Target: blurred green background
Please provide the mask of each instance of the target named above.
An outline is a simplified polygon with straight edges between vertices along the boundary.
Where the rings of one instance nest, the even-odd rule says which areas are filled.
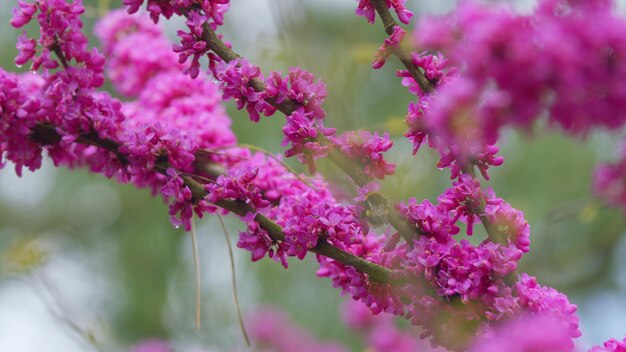
[[[0,351],[91,351],[95,343],[102,350],[124,350],[141,339],[156,337],[171,340],[179,349],[232,350],[243,346],[232,297],[226,242],[216,219],[210,217],[197,222],[202,276],[202,329],[194,330],[194,274],[190,237],[169,224],[166,204],[144,191],[78,170],[54,169],[49,162],[39,171],[17,179],[10,165],[0,172]],[[491,172],[492,180],[488,185],[515,207],[524,211],[532,229],[532,250],[522,261],[521,270],[537,276],[541,282],[565,292],[581,311],[583,335],[581,346],[626,334],[626,274],[626,250],[624,213],[605,207],[590,194],[591,174],[595,163],[612,159],[619,137],[597,133],[583,140],[569,138],[539,125],[531,136],[508,130],[500,144],[505,164]],[[409,143],[401,136],[404,130],[403,118],[410,96],[393,72],[400,67],[392,59],[382,70],[372,71],[369,60],[385,36],[378,23],[373,27],[354,15],[355,1],[234,0],[222,32],[238,52],[267,71],[299,65],[323,79],[328,85],[327,124],[342,131],[359,128],[390,131],[396,144],[388,157],[398,164],[398,172],[384,184],[389,195],[399,200],[412,196],[434,200],[447,187],[449,171],[438,171],[434,153],[426,148],[412,157]],[[289,271],[269,259],[251,263],[247,252],[235,250],[241,304],[244,316],[261,304],[273,304],[286,310],[296,322],[326,340],[341,340],[356,350],[361,349],[360,339],[343,328],[337,312],[342,298],[327,280],[315,278],[316,265],[312,256],[303,262],[291,261]],[[240,143],[256,144],[279,154],[283,119],[279,115],[255,124],[227,103]],[[14,72],[15,40],[20,32],[7,25],[15,0],[0,0],[0,66]],[[420,1],[408,1],[408,7],[418,15],[450,9],[456,1]],[[86,26],[89,34],[98,15],[99,2],[88,0]],[[320,169],[339,183],[346,181],[332,166],[323,164]],[[226,217],[233,245],[240,225],[233,217]],[[182,21],[171,21],[165,24],[171,38]],[[532,2],[514,2],[522,12],[532,7]],[[110,7],[119,7],[119,1],[112,1]]]

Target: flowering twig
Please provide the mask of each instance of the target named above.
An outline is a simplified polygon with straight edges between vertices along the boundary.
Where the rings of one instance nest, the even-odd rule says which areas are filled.
[[[383,283],[390,282],[390,278],[391,270],[384,267],[343,251],[320,238],[316,246],[310,249],[311,252],[322,255],[342,263],[353,267],[357,270],[368,275],[372,280]],[[265,229],[274,241],[282,241],[286,238],[282,227],[258,212],[254,219],[261,227]],[[118,145],[115,141],[101,139],[94,135],[86,135],[76,140],[79,143],[96,146],[104,149],[119,156]],[[51,144],[55,141],[59,141],[61,137],[53,126],[41,124],[36,127],[36,132],[32,137],[44,144]],[[255,210],[247,204],[242,202],[223,199],[214,204],[243,217],[249,213],[255,213]],[[204,185],[196,180],[194,175],[183,175],[182,176],[186,186],[190,189],[194,201],[198,201],[204,199],[207,195]],[[166,162],[160,162],[155,165],[155,170],[161,173],[165,173],[169,166]],[[124,163],[124,159],[120,159],[120,162]]]
[[[407,69],[424,93],[429,93],[434,90],[434,86],[413,62],[411,55],[404,50],[401,46],[393,48],[392,52],[402,63]],[[375,7],[376,11],[380,17],[385,31],[388,35],[392,35],[394,32],[394,27],[398,26],[398,24],[392,16],[388,8],[385,3],[385,0],[370,0]]]
[[[369,176],[362,171],[351,159],[340,150],[336,148],[330,148],[328,158],[353,180],[359,186],[365,186],[370,180]],[[392,202],[383,197],[379,197],[379,205],[387,209],[387,220],[400,234],[409,244],[418,233],[418,229],[410,225],[396,210]],[[241,56],[228,47],[206,23],[203,27],[202,38],[212,50],[216,54],[223,60],[227,62],[241,58]],[[298,104],[290,99],[286,99],[279,103],[272,98],[267,98],[266,101],[286,115],[291,115],[297,110]],[[263,92],[266,88],[265,83],[261,80],[257,78],[252,78],[248,84],[258,92]],[[321,145],[328,146],[332,146],[332,142],[321,134],[315,138]]]

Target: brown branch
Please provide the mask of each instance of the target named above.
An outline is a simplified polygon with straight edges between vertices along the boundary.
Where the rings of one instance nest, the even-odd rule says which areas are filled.
[[[61,49],[61,48],[57,42],[55,42],[51,47],[51,49],[56,55],[59,59],[64,69],[68,69],[69,66],[67,61]]]
[[[325,256],[352,267],[363,273],[367,274],[371,280],[383,283],[389,283],[391,270],[344,251],[328,243],[324,239],[320,239],[315,247],[310,249],[311,252]],[[43,145],[51,145],[59,142],[61,137],[53,126],[45,124],[37,124],[33,130],[31,137]],[[95,133],[88,133],[77,139],[77,143],[96,146],[115,154],[118,158],[122,156],[119,152],[119,144],[114,141],[99,138]],[[266,230],[274,241],[283,241],[285,237],[283,229],[277,224],[258,212],[254,219],[260,226]],[[255,213],[256,211],[244,202],[223,199],[214,204],[243,217],[250,212]],[[207,194],[203,184],[195,180],[193,176],[183,175],[183,180],[192,193],[194,201],[204,199]],[[154,168],[162,174],[170,166],[165,162],[160,162]],[[129,161],[124,157],[119,161],[126,165]]]

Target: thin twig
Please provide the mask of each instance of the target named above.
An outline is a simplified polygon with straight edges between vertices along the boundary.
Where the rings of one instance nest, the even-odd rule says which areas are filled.
[[[103,351],[95,337],[89,330],[86,330],[79,326],[71,317],[68,310],[65,306],[61,297],[55,286],[49,283],[44,273],[40,271],[33,273],[32,277],[34,280],[30,282],[35,292],[42,301],[51,315],[62,323],[90,346],[99,351]],[[43,288],[43,292],[37,287],[37,283]],[[47,293],[48,299],[44,293]]]
[[[242,334],[246,343],[248,347],[251,347],[251,343],[248,336],[244,323],[239,302],[238,295],[236,275],[234,256],[229,234],[223,220],[222,216],[218,212],[217,216],[225,238],[227,245],[229,255],[231,270],[231,278],[235,308]]]
[[[192,217],[191,222],[191,235],[193,255],[194,264],[195,272],[195,329],[198,330],[200,329],[201,321],[201,278],[199,256],[198,252],[197,237],[195,228],[195,224]]]

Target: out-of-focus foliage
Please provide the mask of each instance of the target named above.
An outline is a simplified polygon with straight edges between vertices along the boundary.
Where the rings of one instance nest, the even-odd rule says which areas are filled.
[[[0,172],[0,295],[13,295],[11,300],[0,300],[0,350],[30,351],[19,346],[33,346],[31,339],[46,340],[55,334],[66,333],[77,352],[96,345],[105,350],[120,350],[142,339],[153,337],[173,340],[179,346],[202,346],[219,350],[234,349],[243,345],[233,306],[227,250],[218,222],[213,217],[197,221],[203,286],[202,328],[194,331],[194,276],[189,235],[170,226],[164,202],[141,191],[87,173],[47,168],[18,180],[9,167]],[[544,283],[567,293],[574,303],[586,308],[581,311],[586,338],[594,343],[622,334],[626,321],[626,302],[619,298],[613,312],[597,312],[599,297],[624,297],[626,278],[616,276],[616,265],[623,266],[626,255],[624,214],[605,207],[589,193],[593,165],[611,156],[618,137],[597,134],[580,141],[538,125],[531,136],[511,131],[503,140],[502,151],[506,163],[492,172],[491,186],[515,207],[524,211],[531,226],[532,250],[522,262],[521,269],[537,276]],[[383,185],[395,200],[411,196],[434,199],[446,187],[448,171],[436,172],[434,155],[425,148],[413,157],[409,143],[402,138],[404,113],[410,97],[393,73],[399,66],[392,60],[381,70],[371,71],[370,60],[385,34],[379,26],[370,26],[354,15],[354,1],[326,2],[286,0],[274,1],[235,1],[222,31],[240,53],[267,71],[297,64],[325,80],[329,91],[327,124],[342,130],[358,128],[388,130],[395,136],[391,159],[398,163],[397,174]],[[294,262],[287,271],[269,259],[250,264],[246,252],[236,251],[240,296],[244,315],[257,305],[271,303],[286,310],[294,321],[326,340],[341,340],[358,349],[359,337],[346,331],[337,314],[342,298],[328,281],[316,278],[314,261]],[[20,295],[33,289],[14,277],[30,280],[33,270],[47,278],[66,305],[62,312],[79,326],[93,326],[94,338],[75,334],[66,319],[53,319],[21,336],[12,334],[7,317],[28,322],[42,318],[46,312],[29,314],[29,299]],[[257,145],[279,153],[283,118],[278,115],[254,125],[231,105],[227,106],[240,142]],[[6,26],[0,33],[0,67],[12,67],[15,40],[19,32]],[[103,3],[89,0],[87,27],[91,28]],[[13,0],[0,0],[0,23],[8,23]],[[342,186],[346,179],[330,165],[322,163],[320,169]],[[419,15],[422,7],[434,8],[433,2],[415,1],[408,6]],[[613,322],[617,329],[593,329],[599,319]],[[241,224],[229,220],[232,242]],[[172,38],[179,21],[167,24]],[[5,302],[18,302],[16,308]],[[301,165],[289,162],[297,170]]]

